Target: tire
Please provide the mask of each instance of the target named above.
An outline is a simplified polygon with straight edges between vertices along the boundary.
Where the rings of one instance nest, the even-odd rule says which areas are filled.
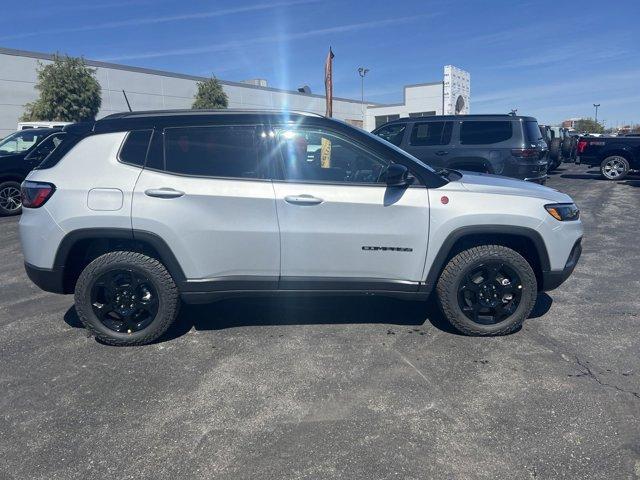
[[[572,143],[573,143],[571,138],[565,138],[562,143],[561,148],[562,157],[568,160],[571,158],[572,147]]]
[[[20,193],[21,187],[20,183],[13,181],[5,181],[0,184],[0,216],[8,216],[21,214],[22,209],[21,204]]]
[[[549,149],[549,158],[552,160],[549,164],[549,170],[553,170],[562,163],[561,146],[559,138],[554,138],[551,143]]]
[[[625,157],[618,155],[612,155],[607,157],[601,162],[600,169],[603,178],[610,180],[622,180],[628,175],[630,168],[629,161]]]
[[[107,344],[120,346],[143,345],[154,341],[166,332],[176,319],[179,307],[178,291],[174,281],[162,263],[155,259],[140,253],[125,251],[116,251],[101,255],[86,266],[79,276],[75,290],[75,304],[78,315],[85,327],[101,341]]]
[[[446,319],[458,330],[466,335],[477,336],[494,336],[508,334],[518,329],[529,315],[535,304],[537,296],[537,283],[535,274],[531,266],[524,257],[512,249],[497,245],[483,245],[462,251],[449,261],[439,278],[436,290],[439,302]],[[473,297],[478,300],[475,304],[480,305],[480,300],[495,303],[497,307],[479,307],[476,315],[468,311],[472,302]],[[488,311],[500,311],[501,315],[495,315],[496,321],[488,321]],[[484,272],[491,270],[494,265],[499,274],[492,280],[491,275]],[[473,279],[473,289],[468,288],[468,279]],[[478,278],[482,278],[482,283],[476,283]],[[482,272],[479,277],[474,277],[478,272]],[[485,297],[480,299],[483,293]]]

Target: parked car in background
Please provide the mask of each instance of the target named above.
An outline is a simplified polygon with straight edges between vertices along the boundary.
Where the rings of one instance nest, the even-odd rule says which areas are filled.
[[[47,155],[59,144],[64,135],[59,128],[22,129],[6,137],[0,141],[0,216],[15,215],[21,212],[20,184],[31,170],[42,162]]]
[[[402,150],[361,129],[319,115],[290,112],[185,110],[115,114],[85,126],[75,125],[65,129],[70,137],[27,177],[22,187],[25,206],[19,227],[27,274],[43,290],[74,294],[79,319],[99,340],[116,345],[137,345],[152,342],[166,332],[176,318],[180,302],[203,303],[234,295],[327,294],[381,295],[426,300],[434,290],[446,318],[464,334],[499,335],[515,331],[530,314],[539,292],[557,288],[572,272],[580,256],[583,231],[577,207],[567,194],[538,185],[497,176],[434,170]],[[489,134],[507,136],[507,127],[500,122]],[[319,146],[311,155],[308,145]]]
[[[604,136],[598,137],[588,136],[584,136],[579,138],[577,146],[577,154],[576,163],[583,163],[592,166],[598,166],[604,178],[610,180],[622,180],[631,172],[640,170],[640,137],[612,137]]]
[[[554,135],[552,131],[550,126],[544,125],[539,125],[541,134],[548,148],[548,156],[547,154],[548,162],[548,172],[554,170],[560,164],[562,159],[560,153],[559,141],[554,141]]]
[[[564,160],[562,153],[562,147],[563,135],[562,131],[560,127],[549,127],[549,132],[551,136],[551,142],[549,148],[549,157],[550,169],[554,169],[558,167]]]
[[[400,118],[379,127],[372,132],[435,168],[446,168],[494,174],[540,183],[545,183],[547,176],[548,149],[535,118],[505,114],[495,115],[470,115]]]

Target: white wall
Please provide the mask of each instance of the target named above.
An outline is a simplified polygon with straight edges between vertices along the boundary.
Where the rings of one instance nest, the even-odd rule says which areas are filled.
[[[190,108],[195,94],[197,81],[204,78],[191,76],[111,65],[88,61],[89,65],[96,69],[96,77],[102,88],[102,106],[97,118],[118,112],[127,111],[127,106],[121,90],[125,89],[133,110],[148,110]],[[38,62],[50,64],[49,56],[27,52],[8,52],[0,50],[0,138],[16,130],[19,118],[24,112],[25,104],[37,100],[38,94],[36,88]],[[221,81],[223,88],[228,95],[230,108],[283,109],[301,110],[325,114],[325,100],[322,96],[305,94],[232,82]],[[333,117],[343,120],[362,120],[362,109],[360,101],[334,98]]]
[[[434,111],[436,115],[442,115],[443,109],[443,87],[441,82],[404,86],[404,103],[385,106],[369,106],[367,109],[365,128],[370,131],[375,128],[375,116],[398,115],[401,117],[409,117],[410,113]]]

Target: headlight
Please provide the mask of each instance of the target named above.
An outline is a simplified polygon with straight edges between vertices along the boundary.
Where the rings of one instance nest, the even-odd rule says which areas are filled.
[[[579,209],[575,204],[571,203],[567,203],[565,204],[551,204],[545,205],[545,208],[549,214],[559,221],[570,221],[579,219]]]

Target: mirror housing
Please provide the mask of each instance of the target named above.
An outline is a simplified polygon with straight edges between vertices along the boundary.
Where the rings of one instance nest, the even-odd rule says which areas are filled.
[[[401,187],[405,187],[410,185],[414,183],[415,178],[411,176],[408,169],[404,166],[396,163],[391,163],[387,169],[386,176],[386,183],[388,186]]]

